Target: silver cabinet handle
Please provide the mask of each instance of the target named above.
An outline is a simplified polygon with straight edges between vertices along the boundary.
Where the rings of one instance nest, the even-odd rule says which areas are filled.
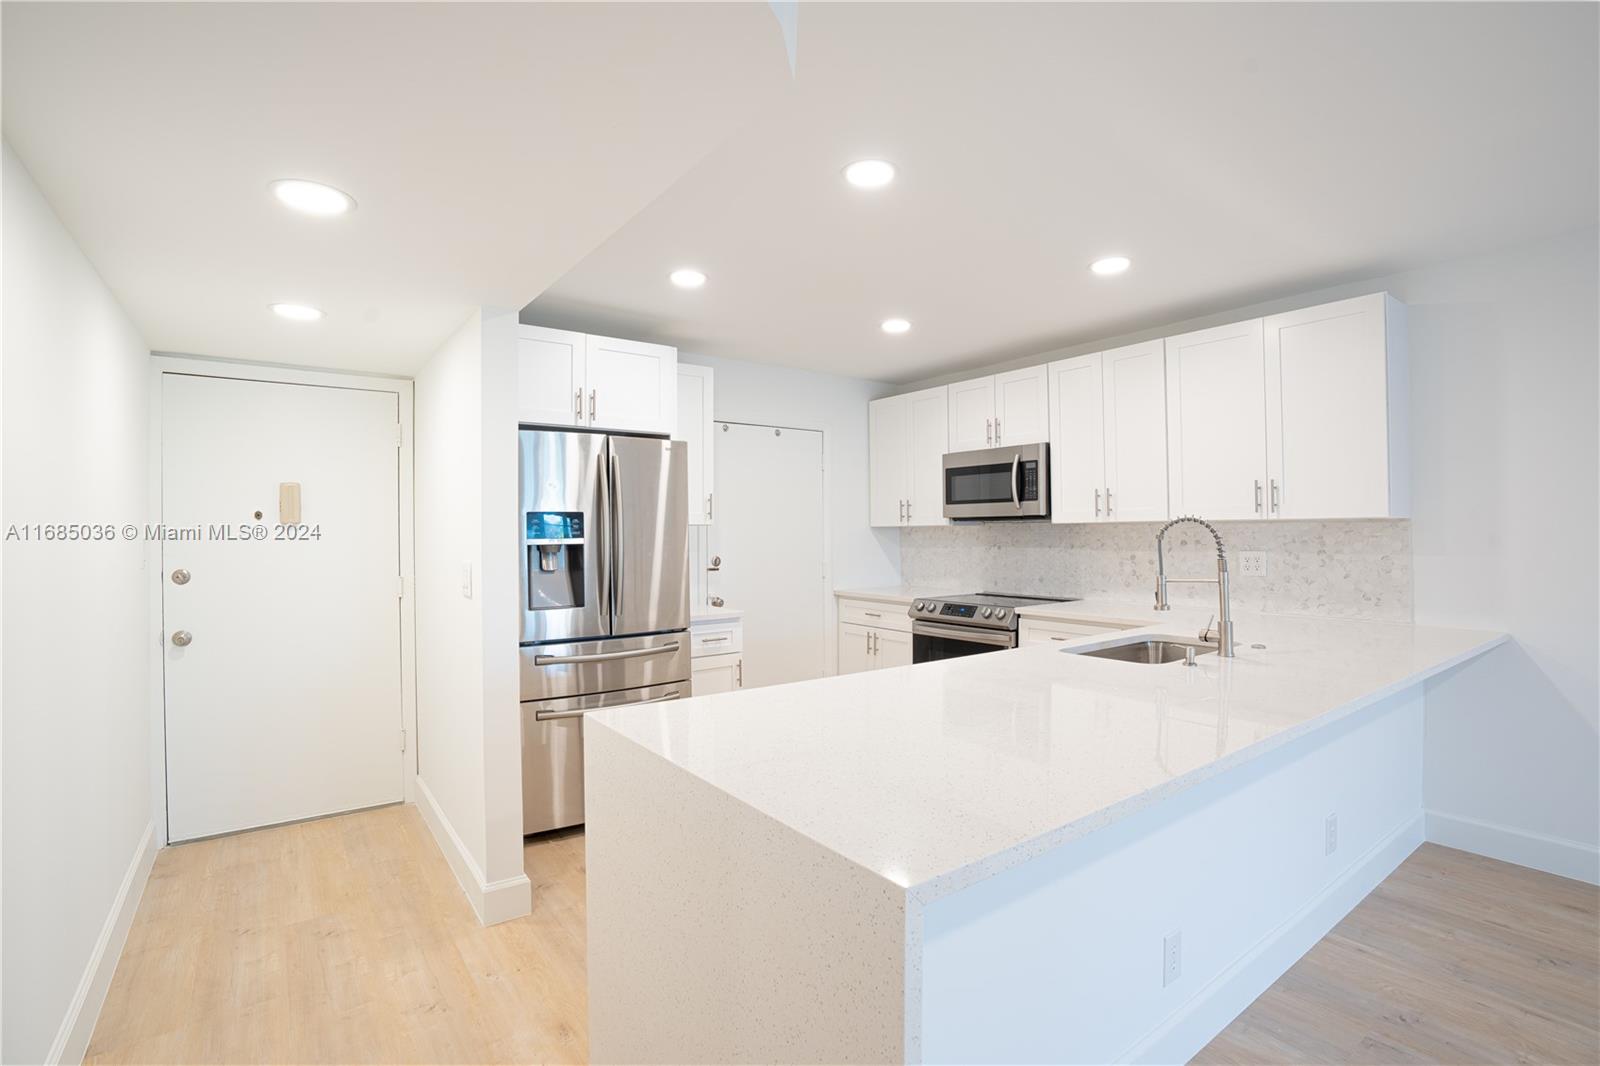
[[[726,642],[732,639],[727,635],[701,638],[701,644],[709,644]]]
[[[1049,639],[1052,641],[1063,642],[1069,639],[1069,638],[1065,636],[1058,636],[1051,636]]]
[[[994,420],[994,444],[998,446],[1002,443],[1001,420],[997,416]]]
[[[1097,488],[1094,491],[1094,514],[1098,517],[1101,513],[1101,502],[1100,500],[1101,490]]]
[[[865,654],[869,657],[872,653],[872,634],[869,629],[864,635],[865,647]]]
[[[986,444],[994,445],[994,431],[992,419],[986,419]]]
[[[743,683],[742,674],[742,658],[736,661],[736,687],[741,688]]]
[[[582,424],[583,418],[583,389],[575,390],[575,424]]]
[[[1113,495],[1111,490],[1108,487],[1105,491],[1105,512],[1107,517],[1112,516],[1112,501]]]
[[[591,389],[589,395],[589,415],[591,422],[595,419],[596,413],[596,390]]]
[[[708,521],[712,520],[714,515],[713,506],[714,498],[714,494],[708,493],[707,498],[706,516]]]
[[[569,655],[535,655],[534,664],[538,666],[576,664],[610,661],[673,653],[680,649],[680,642],[672,641],[657,647],[610,652]]]
[[[911,520],[913,512],[912,506],[912,502],[909,498],[906,502],[906,518],[908,522]]]
[[[902,499],[898,501],[898,516],[899,522],[903,524],[905,520],[905,501]]]
[[[880,649],[880,639],[879,635],[876,631],[872,631],[872,649],[875,657]]]
[[[177,647],[188,647],[192,642],[192,634],[184,630],[177,630],[171,636],[171,643]]]
[[[1019,511],[1022,507],[1018,483],[1018,476],[1020,464],[1020,453],[1014,455],[1010,475],[1012,502]]]
[[[876,612],[864,611],[863,614],[868,617],[876,618],[880,618],[882,617],[881,613]]]
[[[1280,507],[1279,485],[1276,479],[1270,479],[1270,488],[1271,512],[1275,514],[1279,513]]]
[[[1255,513],[1260,514],[1263,508],[1262,491],[1262,482],[1258,479],[1254,481],[1254,505]]]

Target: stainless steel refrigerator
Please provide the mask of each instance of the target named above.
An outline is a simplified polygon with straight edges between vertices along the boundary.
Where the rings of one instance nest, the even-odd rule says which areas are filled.
[[[676,699],[690,695],[686,445],[657,438],[524,428],[520,434],[521,517],[526,537],[520,560],[523,609],[520,657],[525,834],[581,823],[584,819],[582,736],[584,713],[599,708]]]

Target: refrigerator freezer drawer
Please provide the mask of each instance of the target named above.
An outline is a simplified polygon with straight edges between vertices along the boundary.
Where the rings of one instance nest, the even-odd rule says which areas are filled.
[[[691,673],[689,633],[681,632],[556,644],[525,646],[520,648],[520,685],[522,701],[576,697],[675,683],[687,684]]]
[[[678,684],[660,685],[603,694],[522,703],[523,822],[525,835],[583,823],[584,819],[583,758],[582,741],[585,712],[608,707],[675,700],[690,695],[688,681]]]

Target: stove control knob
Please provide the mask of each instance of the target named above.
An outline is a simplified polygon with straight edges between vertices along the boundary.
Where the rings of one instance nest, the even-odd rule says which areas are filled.
[[[997,609],[996,617],[1003,620],[1007,617],[1009,612],[1007,608],[1002,607]]]
[[[986,607],[982,609],[982,615],[984,618],[988,618],[992,616],[993,612],[991,608]]]
[[[923,601],[917,600],[913,606],[913,610],[917,611],[921,611],[924,605]]]

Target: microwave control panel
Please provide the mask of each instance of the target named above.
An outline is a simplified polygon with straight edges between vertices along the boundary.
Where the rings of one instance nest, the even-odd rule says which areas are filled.
[[[1020,496],[1022,500],[1034,501],[1039,499],[1038,470],[1038,462],[1028,462],[1021,465],[1021,479]]]

